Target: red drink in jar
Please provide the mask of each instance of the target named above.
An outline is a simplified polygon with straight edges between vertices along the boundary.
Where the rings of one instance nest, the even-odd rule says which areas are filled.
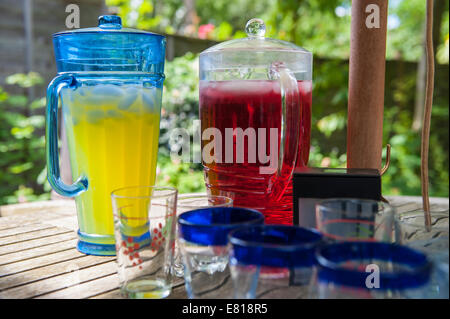
[[[266,141],[266,153],[271,154],[274,150],[270,148],[276,146],[280,153],[281,119],[281,95],[279,81],[251,80],[236,80],[234,81],[200,81],[200,115],[202,132],[209,128],[215,128],[221,133],[213,139],[202,140],[202,150],[208,144],[212,143],[224,151],[219,156],[221,160],[209,163],[203,162],[207,189],[212,194],[219,194],[234,197],[234,206],[249,207],[260,211],[266,216],[266,223],[273,224],[292,224],[292,183],[290,174],[285,174],[280,177],[286,181],[286,188],[284,194],[281,198],[275,198],[271,194],[269,188],[272,182],[273,175],[261,173],[261,167],[268,166],[253,152],[257,152],[260,141]],[[298,81],[301,111],[297,160],[297,166],[305,166],[308,162],[310,143],[312,88],[312,80]],[[276,128],[278,135],[278,143],[270,143],[270,128]],[[236,134],[236,128],[250,134],[249,128],[254,131],[254,136]],[[294,154],[290,156],[284,156],[284,165],[291,165],[289,160]],[[225,154],[232,149],[232,154]],[[240,163],[237,156],[242,156]],[[230,137],[231,129],[234,133]]]

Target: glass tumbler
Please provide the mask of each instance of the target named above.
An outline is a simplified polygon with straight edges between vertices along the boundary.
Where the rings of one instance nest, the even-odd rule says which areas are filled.
[[[230,197],[211,195],[206,194],[204,195],[182,195],[178,196],[177,205],[177,215],[192,210],[209,207],[233,207],[233,201]],[[180,277],[184,277],[184,267],[181,259],[181,255],[179,249],[178,237],[177,237],[174,255],[174,260],[173,271],[175,276]]]
[[[431,211],[431,229],[428,231],[425,226],[424,210],[416,210],[396,215],[396,241],[401,244],[408,246],[426,253],[432,261],[434,265],[428,294],[430,298],[441,298],[448,299],[449,297],[449,210]]]
[[[393,242],[394,224],[394,215],[395,211],[393,207],[386,203],[378,201],[362,199],[358,199],[337,198],[322,201],[316,205],[316,221],[317,229],[323,234],[327,241],[370,241]]]
[[[143,186],[123,188],[113,191],[111,195],[114,217],[116,248],[119,281],[122,294],[129,298],[164,298],[170,294],[172,286],[172,277],[171,270],[173,263],[173,256],[175,245],[175,237],[177,189],[169,187]]]
[[[318,231],[292,226],[256,226],[241,228],[231,233],[229,237],[230,253],[230,267],[234,288],[234,298],[261,299],[265,298],[276,299],[291,299],[308,298],[308,287],[312,274],[312,270],[315,263],[315,249],[321,242],[322,236]]]
[[[329,299],[379,299],[416,298],[420,299],[426,298],[427,287],[429,283],[432,266],[426,255],[421,252],[408,247],[389,243],[375,242],[343,242],[325,245],[317,249],[316,254],[317,264],[312,282],[310,293],[310,298]]]
[[[231,231],[240,227],[257,224],[261,226],[264,222],[264,216],[258,211],[244,208],[232,207],[212,207],[194,210],[181,214],[178,218],[178,224],[180,249],[184,266],[185,287],[189,298],[217,298],[222,299],[231,297],[232,289],[228,264],[229,258],[228,239],[228,235]]]

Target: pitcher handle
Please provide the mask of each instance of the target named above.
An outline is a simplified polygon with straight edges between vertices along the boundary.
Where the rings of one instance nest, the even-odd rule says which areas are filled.
[[[301,108],[299,91],[298,87],[298,83],[292,71],[286,67],[281,63],[275,63],[270,66],[270,71],[274,77],[278,79],[280,87],[281,99],[281,131],[277,170],[274,176],[274,180],[271,186],[270,194],[275,200],[279,200],[283,195],[291,179],[295,166],[296,166],[301,118]]]
[[[60,90],[65,87],[76,87],[77,83],[75,76],[68,74],[58,76],[52,80],[47,89],[46,127],[46,149],[47,171],[47,179],[54,190],[60,195],[68,197],[73,197],[87,190],[88,184],[87,178],[83,176],[79,177],[77,181],[71,185],[67,185],[61,180],[60,173],[58,142],[58,103]]]

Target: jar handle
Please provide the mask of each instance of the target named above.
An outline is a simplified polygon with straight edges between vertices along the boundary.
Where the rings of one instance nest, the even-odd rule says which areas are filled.
[[[58,102],[61,89],[66,87],[73,88],[77,86],[77,82],[74,76],[69,74],[65,74],[56,77],[52,80],[47,89],[46,127],[46,149],[47,171],[47,177],[50,184],[55,191],[62,196],[73,197],[87,190],[88,186],[88,182],[87,178],[83,176],[79,177],[77,181],[71,185],[67,185],[61,180],[60,173],[58,142]]]
[[[273,182],[270,186],[270,194],[275,200],[279,200],[283,195],[292,177],[293,172],[296,165],[299,141],[299,137],[301,118],[301,107],[298,83],[292,71],[286,67],[281,63],[273,63],[270,68],[270,72],[272,76],[278,79],[280,87],[281,99],[281,135],[279,139],[279,150],[277,167]],[[271,169],[267,167],[264,169]]]

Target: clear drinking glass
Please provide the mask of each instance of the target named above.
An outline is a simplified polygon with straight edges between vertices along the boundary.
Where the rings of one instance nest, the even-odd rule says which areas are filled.
[[[394,230],[394,215],[395,211],[393,207],[386,203],[372,200],[339,198],[337,199],[331,199],[322,201],[316,205],[316,220],[317,228],[325,237],[329,241],[373,241],[392,242]]]
[[[233,207],[233,201],[230,197],[211,195],[206,194],[204,195],[182,195],[178,196],[177,205],[177,215],[192,210],[209,207]],[[175,276],[180,277],[184,277],[184,267],[181,259],[181,255],[179,249],[179,244],[177,239],[176,241],[175,252],[173,270]]]
[[[399,244],[403,244],[426,253],[432,261],[434,265],[428,293],[429,298],[449,298],[449,210],[431,211],[431,229],[428,231],[425,227],[424,210],[417,210],[415,211],[407,212],[396,215],[396,240]]]
[[[296,299],[308,297],[308,286],[310,282],[313,267],[315,263],[315,249],[321,242],[322,236],[318,231],[292,226],[256,226],[241,228],[234,231],[229,235],[230,255],[230,267],[234,290],[234,298],[260,299],[264,298],[277,299]]]
[[[115,234],[119,281],[122,294],[129,298],[165,298],[171,293],[173,256],[175,245],[175,237],[177,189],[169,187],[143,186],[141,187],[129,187],[116,190],[111,193],[114,218]]]
[[[329,299],[369,299],[378,298],[382,299],[413,298],[423,299],[427,297],[427,288],[429,284],[432,265],[425,254],[421,252],[408,247],[389,243],[375,242],[343,242],[321,246],[316,252],[317,264],[310,291],[310,298]]]
[[[228,264],[229,258],[228,239],[228,235],[231,231],[243,226],[254,225],[260,225],[264,223],[264,216],[258,211],[244,208],[232,207],[212,207],[189,211],[182,214],[178,217],[179,237],[180,249],[184,266],[185,287],[189,298],[230,298],[232,293],[232,287]]]

